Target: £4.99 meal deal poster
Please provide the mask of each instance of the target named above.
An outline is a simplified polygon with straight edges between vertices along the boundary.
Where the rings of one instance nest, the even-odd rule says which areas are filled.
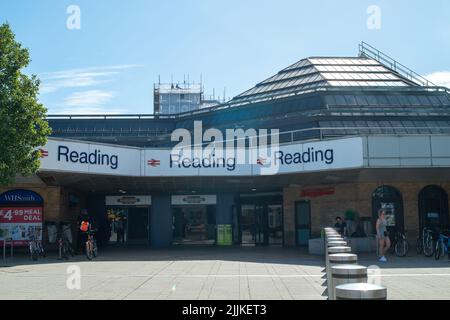
[[[31,239],[42,240],[43,223],[42,207],[0,207],[0,241],[7,240],[12,240],[15,246],[20,246],[27,245]]]

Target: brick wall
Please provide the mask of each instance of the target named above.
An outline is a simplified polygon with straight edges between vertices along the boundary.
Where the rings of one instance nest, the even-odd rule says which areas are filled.
[[[387,185],[397,188],[401,193],[403,198],[404,216],[405,227],[410,242],[415,243],[419,230],[419,216],[418,197],[421,190],[428,185],[437,185],[441,187],[450,195],[450,182],[438,183],[431,181],[426,182],[397,182],[393,183],[373,182],[366,182],[331,185],[312,185],[304,188],[292,187],[284,188],[283,193],[285,233],[285,245],[290,246],[295,246],[295,201],[309,200],[311,204],[311,227],[312,237],[316,237],[320,236],[320,231],[323,227],[333,225],[337,215],[343,215],[347,209],[351,209],[357,212],[360,217],[372,217],[372,193],[378,186]],[[327,188],[329,187],[334,188],[334,194],[315,197],[301,197],[302,190],[306,189],[321,188]]]

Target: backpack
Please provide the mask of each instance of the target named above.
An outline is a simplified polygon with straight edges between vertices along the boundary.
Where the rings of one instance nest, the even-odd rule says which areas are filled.
[[[89,222],[87,221],[82,221],[80,225],[80,230],[83,232],[87,232],[89,228]]]

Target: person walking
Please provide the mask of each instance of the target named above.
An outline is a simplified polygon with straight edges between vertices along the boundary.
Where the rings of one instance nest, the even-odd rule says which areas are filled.
[[[387,226],[386,213],[384,209],[380,209],[378,212],[378,218],[376,224],[376,229],[379,248],[379,261],[382,262],[387,262],[387,260],[385,256],[385,254],[389,249],[391,245],[388,232],[387,230]]]

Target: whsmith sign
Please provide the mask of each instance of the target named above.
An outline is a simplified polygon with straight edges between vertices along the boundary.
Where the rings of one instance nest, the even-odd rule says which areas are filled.
[[[363,167],[363,145],[362,138],[352,138],[297,144],[283,145],[272,151],[268,150],[264,155],[260,155],[252,148],[244,151],[246,158],[246,162],[238,161],[237,152],[211,150],[198,153],[194,152],[176,151],[169,149],[145,149],[70,141],[50,138],[47,144],[41,148],[41,171],[55,171],[130,176],[146,176],[150,177],[165,176],[254,176],[268,174],[279,174]],[[268,166],[274,169],[270,171],[265,170]]]

